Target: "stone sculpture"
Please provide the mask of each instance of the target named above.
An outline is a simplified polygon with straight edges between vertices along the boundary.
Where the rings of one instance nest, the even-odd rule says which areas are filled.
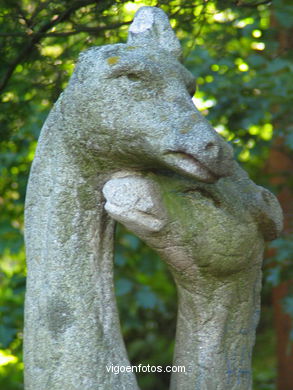
[[[231,148],[214,130],[193,105],[194,79],[181,63],[181,48],[162,10],[152,7],[141,7],[129,29],[128,43],[93,48],[81,54],[78,64],[67,88],[59,98],[43,127],[29,181],[26,203],[26,237],[28,276],[25,309],[25,329],[24,352],[26,369],[25,390],[82,390],[139,389],[133,373],[117,375],[105,369],[107,365],[130,365],[121,334],[114,293],[112,264],[114,219],[122,223],[160,253],[169,266],[178,288],[179,307],[174,364],[190,366],[190,372],[172,375],[171,390],[204,390],[251,389],[250,363],[256,325],[258,320],[262,254],[264,241],[274,239],[281,230],[281,212],[277,201],[270,192],[254,184],[233,159]]]

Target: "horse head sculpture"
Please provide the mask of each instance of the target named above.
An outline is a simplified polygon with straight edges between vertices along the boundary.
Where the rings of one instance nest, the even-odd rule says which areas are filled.
[[[128,43],[93,48],[82,53],[67,87],[59,98],[43,126],[31,171],[26,198],[25,232],[28,272],[25,311],[24,349],[26,390],[52,390],[139,389],[133,372],[117,375],[106,368],[112,365],[130,365],[120,330],[113,283],[113,251],[114,219],[119,220],[158,251],[171,267],[179,292],[179,310],[175,364],[191,362],[193,370],[191,375],[175,375],[172,380],[172,389],[248,389],[250,385],[249,360],[259,303],[260,267],[264,238],[271,239],[280,232],[281,220],[279,205],[271,193],[253,184],[233,159],[232,149],[196,109],[191,98],[194,92],[194,78],[181,62],[181,48],[162,10],[152,7],[143,7],[138,11],[130,28]],[[217,357],[212,365],[213,378],[207,379],[207,370],[213,356]],[[252,291],[247,302],[240,299],[247,291]],[[214,384],[222,378],[227,386]],[[234,334],[236,342],[229,347]]]

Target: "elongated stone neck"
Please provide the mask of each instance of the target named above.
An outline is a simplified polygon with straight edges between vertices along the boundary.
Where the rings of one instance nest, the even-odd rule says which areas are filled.
[[[113,256],[113,221],[104,213],[101,189],[104,177],[89,169],[83,171],[83,163],[67,149],[62,139],[62,122],[60,124],[59,103],[51,113],[43,129],[30,177],[26,203],[26,235],[28,274],[25,319],[25,338],[26,390],[55,390],[65,389],[92,390],[100,388],[123,389],[137,389],[136,380],[130,372],[119,376],[106,369],[112,365],[129,365],[120,329],[113,284],[112,260]]]
[[[206,281],[207,285],[212,285],[212,292],[206,288],[202,291],[198,290],[199,286],[195,286],[195,292],[189,291],[178,285],[178,310],[176,341],[173,365],[186,367],[187,373],[173,373],[170,390],[188,390],[192,388],[198,390],[207,390],[211,389],[222,390],[250,390],[252,386],[252,376],[251,361],[252,351],[255,340],[255,330],[258,323],[260,308],[261,270],[261,253],[258,253],[258,264],[249,270],[239,274],[237,278],[227,279],[223,281],[217,280],[209,276]]]
[[[260,309],[261,269],[264,245],[264,236],[271,237],[276,233],[281,215],[279,208],[272,194],[251,182],[243,171],[237,169],[233,178],[222,179],[215,184],[209,185],[193,181],[189,181],[175,175],[131,174],[119,177],[114,177],[106,183],[103,190],[106,201],[105,208],[111,216],[136,234],[161,255],[168,265],[176,283],[178,292],[178,315],[174,359],[173,364],[179,368],[172,374],[170,390],[252,390],[251,358]]]

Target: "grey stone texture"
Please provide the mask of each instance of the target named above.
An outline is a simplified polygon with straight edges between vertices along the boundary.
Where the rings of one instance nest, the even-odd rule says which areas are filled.
[[[194,78],[182,64],[180,46],[163,11],[153,7],[141,7],[129,29],[128,43],[92,48],[82,53],[68,85],[57,101],[42,129],[28,184],[25,217],[25,233],[28,272],[25,310],[24,353],[26,390],[138,390],[135,376],[131,373],[116,375],[105,367],[112,365],[129,365],[120,327],[113,285],[113,238],[114,220],[119,221],[158,251],[169,266],[178,288],[179,306],[174,364],[190,367],[190,373],[172,375],[171,390],[206,390],[251,389],[251,356],[259,310],[261,267],[264,241],[276,238],[282,228],[282,214],[277,201],[270,192],[254,184],[234,160],[231,147],[221,138],[193,104]]]

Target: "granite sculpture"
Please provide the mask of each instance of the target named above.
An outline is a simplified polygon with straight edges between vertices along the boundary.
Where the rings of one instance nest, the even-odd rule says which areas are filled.
[[[130,25],[128,43],[91,48],[82,54],[66,89],[59,98],[43,126],[31,172],[27,192],[25,222],[28,273],[25,309],[24,353],[26,390],[138,390],[135,374],[130,372],[116,375],[105,366],[130,364],[121,334],[113,284],[113,237],[115,220],[119,221],[159,252],[170,268],[178,288],[179,306],[174,364],[190,366],[189,373],[173,373],[170,389],[241,390],[251,389],[251,355],[258,318],[262,260],[264,241],[274,239],[282,228],[282,215],[277,200],[270,192],[254,184],[233,158],[232,149],[193,105],[194,78],[183,65],[180,45],[163,11],[154,7],[141,7]]]

